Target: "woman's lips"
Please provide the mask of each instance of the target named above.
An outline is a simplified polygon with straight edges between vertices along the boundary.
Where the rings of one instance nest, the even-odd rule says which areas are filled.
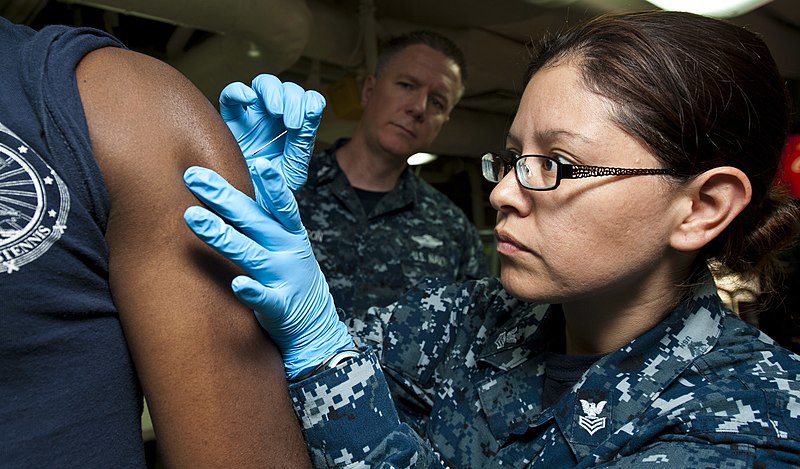
[[[511,236],[504,232],[496,231],[495,236],[497,242],[496,249],[499,254],[510,255],[521,252],[530,252],[527,248]]]

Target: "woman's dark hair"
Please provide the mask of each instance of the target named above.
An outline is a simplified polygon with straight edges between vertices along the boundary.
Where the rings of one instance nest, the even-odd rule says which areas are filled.
[[[734,166],[749,177],[753,190],[751,202],[723,233],[703,249],[688,282],[707,271],[704,262],[715,258],[726,272],[759,279],[763,288],[771,289],[777,253],[793,239],[798,229],[798,210],[787,193],[774,185],[788,128],[788,94],[783,80],[766,44],[754,33],[726,21],[680,12],[653,11],[601,16],[561,34],[546,38],[533,51],[533,57],[526,72],[525,83],[540,69],[568,62],[579,65],[586,88],[613,102],[612,118],[619,127],[640,141],[666,166],[685,181],[713,167]]]

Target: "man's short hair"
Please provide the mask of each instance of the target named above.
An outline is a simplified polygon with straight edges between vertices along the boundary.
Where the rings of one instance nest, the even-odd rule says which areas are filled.
[[[463,53],[453,41],[446,37],[436,32],[425,30],[416,30],[399,35],[392,38],[382,44],[376,66],[375,74],[378,75],[394,57],[398,53],[408,47],[419,44],[427,46],[441,53],[455,62],[459,70],[462,84],[466,82],[467,78],[467,68],[465,59]]]

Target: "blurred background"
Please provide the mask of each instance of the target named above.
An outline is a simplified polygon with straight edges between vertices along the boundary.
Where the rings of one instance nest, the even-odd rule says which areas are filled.
[[[503,146],[505,133],[515,110],[526,60],[526,44],[551,31],[561,29],[582,19],[607,12],[647,10],[657,8],[646,0],[311,0],[0,0],[0,15],[37,28],[54,23],[96,27],[112,33],[132,49],[166,61],[188,76],[215,105],[222,87],[233,81],[249,82],[257,73],[270,73],[324,93],[329,104],[319,132],[317,148],[323,148],[341,136],[349,136],[360,113],[360,83],[372,69],[380,40],[413,29],[432,29],[451,37],[465,52],[469,70],[466,94],[453,112],[450,121],[428,151],[439,158],[415,170],[424,178],[453,199],[482,231],[490,230],[494,222],[494,212],[488,204],[489,187],[481,180],[477,158],[482,152]],[[761,34],[770,47],[796,98],[800,92],[800,0],[756,0],[757,8],[729,19]]]
[[[651,10],[660,0],[511,0],[176,0],[0,0],[0,15],[38,29],[48,23],[95,27],[112,33],[132,49],[159,58],[181,71],[216,105],[221,88],[233,81],[249,82],[257,73],[270,73],[323,93],[329,104],[318,135],[317,148],[324,148],[340,137],[350,135],[360,115],[360,83],[373,69],[379,41],[412,29],[431,29],[447,35],[459,45],[467,58],[469,75],[466,94],[452,113],[451,120],[428,151],[438,158],[413,170],[457,203],[484,235],[486,253],[496,272],[497,264],[493,251],[494,210],[487,204],[491,186],[481,178],[478,158],[484,151],[501,147],[514,113],[527,60],[526,45],[550,31],[562,29],[585,18],[609,12]],[[800,100],[800,0],[756,0],[749,10],[728,15],[730,20],[761,34],[774,55],[795,103]],[[800,330],[791,318],[799,307],[798,250],[786,258],[788,276],[780,306],[758,319],[765,331],[796,352],[800,346]],[[800,197],[800,118],[795,104],[791,136],[785,152],[787,167],[795,181],[795,195]],[[736,304],[736,297],[752,302],[758,297],[735,283],[728,293]],[[711,0],[694,0],[696,4],[711,5]]]

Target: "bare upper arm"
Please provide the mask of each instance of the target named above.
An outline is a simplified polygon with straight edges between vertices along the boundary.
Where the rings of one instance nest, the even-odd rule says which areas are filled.
[[[111,205],[106,238],[109,247],[110,281],[113,297],[148,401],[160,447],[168,464],[299,467],[307,454],[288,399],[280,357],[258,327],[251,312],[236,301],[228,286],[235,269],[195,238],[182,221],[183,210],[197,202],[181,181],[184,170],[193,164],[212,168],[249,194],[252,190],[244,161],[236,143],[212,105],[184,77],[165,64],[150,57],[122,49],[106,48],[89,53],[77,68],[77,77],[95,155],[106,181]]]

